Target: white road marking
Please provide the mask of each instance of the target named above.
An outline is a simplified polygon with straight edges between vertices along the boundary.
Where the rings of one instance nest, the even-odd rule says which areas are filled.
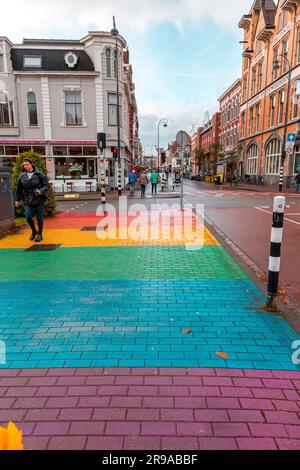
[[[274,214],[273,213],[259,207],[255,207],[255,209],[256,209],[269,214],[270,215]],[[300,225],[300,222],[295,221],[286,217],[285,218],[285,219],[283,220],[288,221],[297,225]],[[289,213],[288,215],[290,215]]]

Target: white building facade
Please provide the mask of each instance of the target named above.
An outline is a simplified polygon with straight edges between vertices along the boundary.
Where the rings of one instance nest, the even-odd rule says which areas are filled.
[[[137,107],[127,44],[124,38],[118,36],[118,61],[116,53],[116,40],[109,32],[91,32],[80,41],[58,40],[34,40],[24,39],[22,44],[14,45],[6,37],[0,37],[0,166],[13,166],[16,158],[19,153],[33,149],[45,157],[50,179],[56,184],[59,192],[60,181],[71,178],[70,167],[81,167],[81,178],[94,183],[95,189],[100,180],[101,168],[106,167],[107,184],[113,188],[117,187],[117,72],[117,62],[119,66],[119,100],[122,173],[122,186],[124,187],[130,167],[138,157],[138,126]],[[97,146],[97,136],[99,132],[106,134],[107,147],[101,156]]]

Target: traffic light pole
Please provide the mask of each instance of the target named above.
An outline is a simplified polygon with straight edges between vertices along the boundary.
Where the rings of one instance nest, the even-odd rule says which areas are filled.
[[[116,69],[117,91],[117,129],[118,151],[118,195],[121,196],[122,194],[122,186],[121,165],[121,146],[120,125],[120,106],[119,85],[119,64],[118,43],[118,37],[116,36]]]

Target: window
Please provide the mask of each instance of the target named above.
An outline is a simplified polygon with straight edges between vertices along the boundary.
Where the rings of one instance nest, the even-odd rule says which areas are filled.
[[[65,107],[66,121],[66,125],[71,126],[78,125],[78,126],[82,125],[82,113],[81,96],[81,92],[65,92]]]
[[[270,127],[273,127],[275,123],[275,115],[276,99],[276,95],[274,95],[270,97]]]
[[[12,101],[9,101],[7,97],[6,93],[0,91],[0,127],[10,127],[14,126],[14,120],[13,105]]]
[[[0,72],[4,72],[4,57],[2,53],[0,53]]]
[[[247,152],[247,174],[250,175],[256,175],[258,170],[258,147],[256,144],[252,144],[249,148]]]
[[[36,96],[33,92],[29,92],[31,93],[28,93],[27,98],[28,114],[29,126],[38,126],[37,104],[36,100]]]
[[[263,63],[261,62],[258,66],[258,78],[257,91],[260,91],[262,89],[263,73]]]
[[[106,72],[107,78],[111,78],[112,76],[112,72],[111,55],[111,51],[110,49],[106,49]]]
[[[246,101],[248,97],[248,89],[247,91],[248,85],[248,75],[246,75],[244,76],[243,89],[243,100]]]
[[[300,145],[296,146],[295,153],[295,159],[294,170],[294,174],[296,174],[299,170],[300,172],[300,146],[298,146]]]
[[[283,46],[283,56],[284,56],[282,64],[282,73],[285,73],[287,69],[287,65],[288,51],[288,40],[285,40]]]
[[[278,116],[278,124],[280,124],[283,122],[284,108],[285,94],[285,90],[281,90],[279,93],[279,99]]]
[[[299,64],[300,60],[300,26],[297,31],[297,61]]]
[[[273,68],[273,80],[276,80],[278,75],[278,71],[279,57],[279,48],[276,48],[274,51]]]
[[[42,63],[42,59],[41,56],[24,56],[24,62],[23,64],[24,68],[41,68]]]
[[[117,78],[117,54],[115,49],[114,51],[114,55],[113,53],[114,61],[114,77]]]
[[[257,80],[256,73],[256,68],[255,68],[253,69],[252,70],[252,94],[254,95],[256,92],[256,84]]]
[[[113,93],[109,93],[108,96],[108,122],[109,126],[115,126],[118,124],[117,107],[117,94]],[[121,107],[119,104],[119,112],[120,124],[121,126],[122,116]]]
[[[256,132],[259,132],[260,126],[260,104],[257,104],[256,107]]]
[[[243,138],[245,135],[245,120],[246,116],[245,112],[243,112],[241,118],[241,132]]]
[[[254,110],[253,106],[250,110],[250,134],[253,134],[254,124]]]
[[[293,118],[297,118],[298,117],[299,105],[300,87],[300,79],[299,79],[294,82],[293,87],[294,91],[293,96],[293,112],[292,116]]]
[[[281,153],[281,144],[280,139],[276,138],[271,140],[267,146],[266,151],[266,174],[273,175],[271,174],[275,175],[279,174],[280,167]]]

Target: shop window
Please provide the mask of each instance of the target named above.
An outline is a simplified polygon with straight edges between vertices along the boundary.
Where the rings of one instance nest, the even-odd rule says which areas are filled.
[[[9,155],[13,156],[18,155],[19,151],[18,152],[18,147],[16,146],[5,146],[5,155]]]
[[[4,146],[1,146],[0,144],[0,155],[4,155],[5,154],[4,151]]]
[[[82,147],[80,146],[71,146],[69,147],[68,148],[68,155],[71,156],[82,156],[83,152],[82,154]]]
[[[33,146],[33,151],[39,154],[44,156],[45,154],[45,147],[43,146]]]
[[[95,146],[96,147],[90,146],[84,146],[83,149],[83,155],[86,156],[97,156],[97,147]]]
[[[30,146],[19,146],[19,153],[22,154],[20,153],[30,152],[32,151],[32,147]]]
[[[63,146],[53,146],[53,155],[56,156],[67,156],[67,147]]]

